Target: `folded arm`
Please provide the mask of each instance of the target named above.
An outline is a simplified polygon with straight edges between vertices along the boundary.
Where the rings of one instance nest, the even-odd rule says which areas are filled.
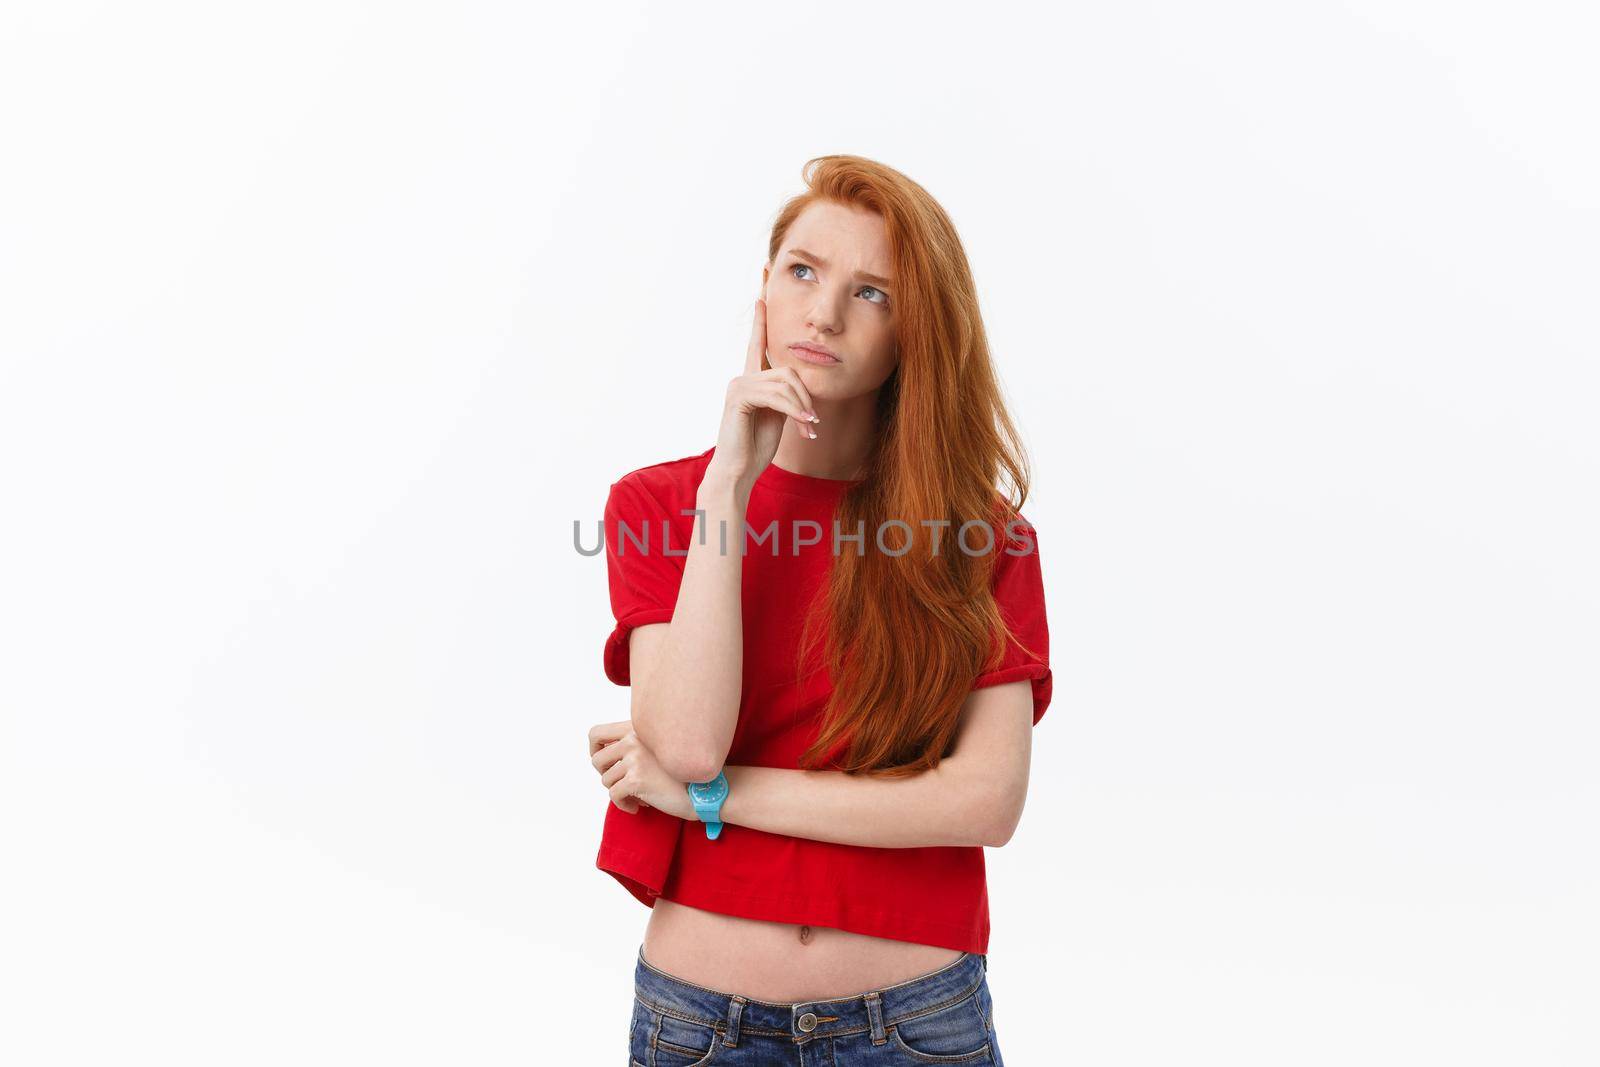
[[[720,813],[724,823],[814,840],[875,847],[980,846],[999,847],[1007,843],[1019,822],[1025,801],[1031,758],[1032,707],[1031,682],[1018,681],[972,691],[964,708],[953,751],[935,768],[902,778],[882,778],[863,774],[736,765],[723,767],[731,788]]]

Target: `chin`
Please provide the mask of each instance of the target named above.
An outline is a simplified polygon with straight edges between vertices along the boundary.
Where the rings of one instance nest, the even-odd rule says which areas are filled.
[[[786,360],[783,365],[794,368],[814,397],[834,397],[842,391],[840,379],[841,371],[839,367],[821,367],[798,360]]]

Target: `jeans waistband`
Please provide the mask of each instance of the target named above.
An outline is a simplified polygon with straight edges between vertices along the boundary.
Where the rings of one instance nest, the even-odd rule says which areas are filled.
[[[974,994],[986,976],[987,956],[968,952],[938,970],[897,984],[849,996],[794,1002],[770,1002],[692,984],[658,969],[646,961],[640,945],[635,974],[636,995],[649,1007],[723,1031],[724,1044],[736,1044],[741,1033],[790,1037],[797,1041],[852,1032],[868,1031],[879,1041],[888,1025],[940,1009]]]

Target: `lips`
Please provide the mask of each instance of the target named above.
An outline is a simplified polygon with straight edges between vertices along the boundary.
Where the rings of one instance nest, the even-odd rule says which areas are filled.
[[[825,347],[808,343],[797,343],[789,346],[791,351],[799,358],[808,362],[824,365],[836,364],[841,362],[837,356]]]

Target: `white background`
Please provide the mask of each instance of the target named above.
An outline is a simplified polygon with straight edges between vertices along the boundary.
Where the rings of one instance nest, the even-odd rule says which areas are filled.
[[[1580,3],[1130,3],[1050,9],[1001,4],[585,5],[322,3],[13,4],[0,20],[0,579],[0,1059],[9,1064],[621,1064],[645,909],[593,865],[606,801],[585,753],[587,727],[627,714],[599,659],[610,620],[603,561],[572,548],[620,473],[711,446],[725,380],[739,368],[769,224],[811,155],[855,151],[902,169],[941,200],[967,243],[1001,379],[1029,445],[1053,639],[1054,705],[1036,730],[1030,806],[1011,845],[991,852],[991,987],[1009,1065],[1594,1064],[1597,1060],[1600,573],[1596,18]]]

